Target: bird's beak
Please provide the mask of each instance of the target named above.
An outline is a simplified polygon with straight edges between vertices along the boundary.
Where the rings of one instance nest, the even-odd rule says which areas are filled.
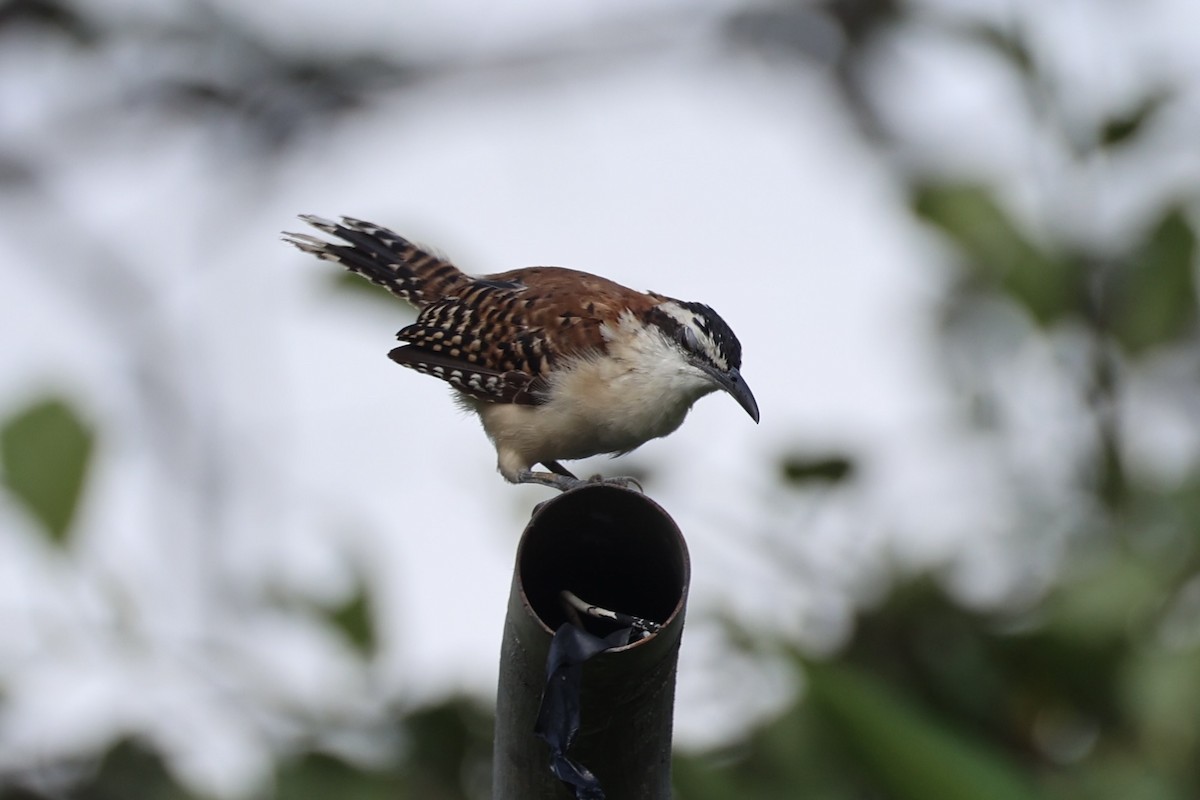
[[[758,406],[751,390],[740,374],[739,370],[735,368],[725,372],[714,370],[708,372],[721,389],[729,393],[750,416],[757,424],[760,419]]]

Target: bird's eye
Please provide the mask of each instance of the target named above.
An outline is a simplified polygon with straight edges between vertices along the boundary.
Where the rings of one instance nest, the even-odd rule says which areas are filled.
[[[698,353],[701,349],[701,344],[694,330],[686,325],[680,328],[679,338],[681,343],[688,351]]]

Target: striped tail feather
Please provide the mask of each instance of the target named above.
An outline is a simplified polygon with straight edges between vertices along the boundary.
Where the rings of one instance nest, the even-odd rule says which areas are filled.
[[[300,215],[301,219],[321,231],[342,241],[330,242],[307,234],[285,232],[282,238],[302,251],[336,263],[382,287],[420,309],[469,285],[473,280],[445,259],[383,227],[347,216],[336,222],[312,215]]]

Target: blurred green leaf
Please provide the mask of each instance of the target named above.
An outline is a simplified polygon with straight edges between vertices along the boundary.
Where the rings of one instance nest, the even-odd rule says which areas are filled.
[[[1022,235],[1015,224],[999,206],[986,188],[968,185],[931,185],[914,187],[911,206],[917,215],[944,233],[963,253],[974,273],[967,277],[989,281],[1027,310],[1034,319],[1043,326],[1080,311],[1084,295],[1084,268],[1077,258],[1053,257],[1036,247]]]
[[[416,314],[410,305],[401,301],[382,287],[354,273],[344,269],[331,275],[327,283],[333,291],[376,301],[381,301],[402,317],[415,320]]]
[[[857,800],[874,795],[875,787],[867,780],[859,766],[835,740],[824,723],[804,701],[792,703],[784,713],[754,730],[746,740],[719,750],[693,754],[677,753],[671,770],[677,800],[789,800],[793,798],[820,798],[824,800]]]
[[[358,768],[330,755],[318,753],[308,753],[301,758],[284,765],[277,774],[274,800],[328,800],[333,797],[342,800],[393,800],[397,798],[411,796],[402,791],[403,785],[398,775],[371,771]]]
[[[1067,579],[1045,603],[1046,631],[1068,640],[1097,643],[1125,640],[1132,632],[1144,629],[1157,615],[1166,597],[1162,577],[1151,565],[1131,558],[1120,558],[1107,560]]]
[[[1023,775],[1011,765],[1003,754],[971,739],[907,700],[871,676],[845,664],[812,664],[807,665],[809,700],[848,747],[859,756],[863,767],[888,797],[898,800],[929,800],[933,798],[953,798],[957,800],[1030,800],[1039,796]]]
[[[39,28],[67,38],[75,45],[84,46],[96,44],[100,37],[100,29],[92,20],[83,16],[76,4],[54,0],[8,0],[0,4],[0,31],[11,30],[20,35],[29,35],[30,29]]]
[[[52,542],[63,545],[80,498],[93,446],[93,434],[65,400],[49,398],[30,405],[6,421],[0,429],[0,453],[3,463],[5,483],[39,521]]]
[[[25,787],[15,786],[6,787],[0,784],[0,800],[56,800],[52,798]]]
[[[341,270],[330,275],[327,283],[332,290],[343,291],[358,295],[367,296],[374,298],[385,298],[389,296],[384,289],[352,272]]]
[[[123,739],[115,744],[104,754],[96,768],[82,784],[69,793],[53,792],[53,798],[69,797],[81,800],[100,800],[134,798],[141,800],[190,800],[195,797],[177,782],[169,772],[160,755],[135,739]]]
[[[1194,764],[1200,741],[1200,646],[1179,649],[1144,648],[1134,654],[1126,670],[1122,696],[1127,713],[1137,727],[1146,752],[1153,753],[1156,764],[1169,764],[1176,771],[1186,771]]]
[[[876,32],[884,28],[903,15],[903,3],[898,0],[830,0],[820,5],[821,14],[827,14],[841,26],[842,33],[853,48],[859,47]],[[789,4],[779,4],[786,9]]]
[[[988,633],[992,623],[987,616],[960,607],[933,575],[920,575],[893,585],[886,603],[861,611],[853,640],[843,655],[845,661],[869,667],[872,673],[918,698],[936,713],[961,725],[977,728],[991,728],[1008,725],[1007,708],[1012,691],[996,649],[997,639]]]
[[[1123,750],[1101,753],[1078,769],[1049,773],[1047,783],[1055,798],[1062,800],[1162,800],[1190,800],[1197,795],[1184,786],[1173,785],[1171,777],[1154,767],[1142,754]]]
[[[1108,148],[1121,145],[1136,137],[1150,120],[1163,108],[1172,95],[1167,91],[1161,91],[1150,94],[1135,107],[1126,113],[1112,117],[1105,121],[1100,132],[1100,143]]]
[[[834,455],[819,457],[792,454],[783,459],[781,465],[782,476],[786,482],[796,484],[814,482],[838,483],[849,478],[853,475],[855,467],[853,460],[845,455]]]
[[[410,777],[414,797],[434,797],[457,800],[482,796],[479,789],[486,789],[490,782],[494,719],[492,712],[476,700],[466,696],[448,697],[438,704],[411,711],[404,720],[410,750],[407,757],[407,773]]]
[[[1009,30],[1004,30],[995,26],[983,24],[970,27],[967,32],[969,36],[1002,56],[1025,77],[1031,76],[1036,72],[1032,54],[1026,42],[1017,34]]]
[[[1149,234],[1136,254],[1117,275],[1111,300],[1115,308],[1113,326],[1117,338],[1131,353],[1140,354],[1153,347],[1170,341],[1192,329],[1197,319],[1194,271],[1196,244],[1195,233],[1180,209],[1169,210]]]
[[[369,656],[375,651],[376,639],[373,616],[369,594],[365,586],[360,583],[352,597],[344,604],[329,614],[329,619],[347,638],[361,654]]]

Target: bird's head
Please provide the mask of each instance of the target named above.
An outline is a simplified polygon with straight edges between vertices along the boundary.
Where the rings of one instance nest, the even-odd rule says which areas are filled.
[[[760,417],[758,407],[752,392],[740,374],[741,360],[741,345],[731,328],[711,307],[700,303],[682,301],[651,293],[659,302],[652,311],[651,321],[661,329],[665,338],[679,351],[686,368],[707,380],[714,390],[727,391],[757,423]]]

